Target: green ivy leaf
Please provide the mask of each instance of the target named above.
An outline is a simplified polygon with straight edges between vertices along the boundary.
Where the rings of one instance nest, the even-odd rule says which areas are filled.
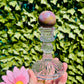
[[[29,53],[27,51],[23,49],[23,54],[25,55]]]
[[[8,17],[7,15],[7,19],[15,19],[15,18],[12,13],[9,13]]]
[[[23,56],[25,60],[32,61],[32,58],[29,56]]]
[[[73,15],[75,12],[75,10],[73,8],[67,11],[67,13],[69,13]]]
[[[34,0],[28,0],[28,3],[33,3]]]
[[[81,24],[80,27],[83,31],[84,29],[84,25]]]
[[[76,79],[79,81],[83,84],[83,81],[81,76],[76,76]]]
[[[56,43],[57,49],[61,50],[60,45]]]
[[[77,73],[77,71],[78,71],[74,65],[68,65],[68,68],[74,72]]]
[[[68,57],[73,60],[77,60],[77,56],[75,54],[71,53],[70,53]]]
[[[78,26],[70,24],[69,27],[72,29],[77,29],[78,27]]]
[[[12,67],[13,64],[12,61],[7,62],[6,64],[0,65],[2,66],[2,70],[7,70],[11,67]]]
[[[13,50],[13,52],[15,55],[19,55],[19,53],[15,50]]]
[[[57,1],[58,0],[50,0],[50,2],[54,4],[55,6],[57,2]]]
[[[21,35],[18,31],[17,33],[15,33],[14,37],[18,39],[22,36]]]
[[[24,37],[29,38],[27,39],[33,40],[34,36],[35,35],[29,34],[24,34]]]
[[[11,38],[12,42],[17,42],[17,39],[14,38],[14,36]]]
[[[33,33],[34,37],[35,35],[39,40],[40,38],[40,34],[35,31]]]
[[[5,58],[0,60],[0,61],[4,63],[8,61],[10,61],[15,57],[9,56],[8,55],[6,60]]]
[[[84,2],[83,0],[75,0],[79,2]]]
[[[57,20],[63,24],[63,22],[61,18],[60,19],[60,15],[59,17],[57,14],[56,19],[59,19]]]
[[[9,29],[7,33],[11,36],[10,37],[14,34],[12,29]]]
[[[73,50],[77,48],[77,43],[73,45],[72,48]]]
[[[79,34],[77,35],[83,39],[83,35],[81,34],[81,30],[77,29],[76,29],[73,31],[77,34]]]
[[[81,52],[77,52],[78,57],[83,57],[84,55],[83,51],[79,51]]]
[[[23,14],[24,14],[31,18],[35,18],[34,12],[31,13],[27,12],[24,8],[23,10]]]
[[[6,3],[4,2],[0,2],[0,8],[6,5]]]
[[[20,22],[16,23],[16,25],[21,27],[22,29],[23,27],[23,22],[22,21],[18,21]]]
[[[32,48],[31,51],[32,54],[36,54],[35,50]]]
[[[13,48],[8,48],[8,53],[13,53]]]
[[[1,15],[0,16],[0,22],[2,23],[4,23],[8,20],[6,19]]]
[[[22,16],[22,20],[23,22],[27,21],[27,16]],[[23,31],[24,31],[24,30],[23,29]]]
[[[27,15],[28,17],[32,17],[32,14],[28,12],[24,9],[23,10],[23,14]]]
[[[25,61],[24,63],[27,68],[30,64],[29,61]]]
[[[4,10],[5,10],[9,12],[12,10],[9,6],[5,6]]]
[[[64,35],[62,33],[58,33],[58,35],[57,35],[59,39],[60,40],[64,38]]]
[[[71,31],[69,34],[69,37],[75,39],[75,33],[74,35]]]
[[[36,60],[37,62],[38,58],[38,57],[34,55],[32,59]]]
[[[70,20],[69,19],[69,15],[65,14],[64,13],[63,18]]]
[[[1,39],[3,43],[7,43],[7,39],[3,38],[0,38],[0,41]]]
[[[20,6],[18,5],[16,5],[15,10],[21,10]]]
[[[75,20],[73,18],[69,18],[69,21],[75,23]]]
[[[10,5],[14,7],[16,6],[17,2],[18,1],[13,1],[9,2],[9,6]]]
[[[12,24],[10,24],[9,22],[5,24],[6,27],[11,28]]]
[[[48,5],[47,0],[41,0],[41,4],[46,4],[47,6],[47,3]]]
[[[82,66],[82,62],[81,59],[77,58],[77,63],[81,64]]]
[[[28,21],[28,25],[32,27],[34,27],[34,24],[32,24],[29,22]]]
[[[34,49],[37,51],[41,52],[42,51],[40,47],[39,46],[35,46]]]
[[[17,66],[18,68],[19,66],[19,64],[17,63],[18,62],[13,59],[12,61],[13,65]]]
[[[71,76],[67,76],[69,77],[69,80],[75,81],[75,78]]]
[[[2,52],[3,55],[4,53],[7,57],[9,55],[8,51],[5,49],[3,49]]]
[[[65,57],[64,60],[66,63],[69,63],[69,59]]]
[[[63,3],[67,3],[69,1],[67,0],[62,0],[65,2]]]
[[[62,31],[63,33],[68,33],[69,34],[70,33],[70,28],[67,26],[65,27],[65,25],[63,25],[62,27],[60,26],[58,27],[58,30]],[[66,27],[67,27],[67,28]],[[56,31],[57,31],[57,30]]]
[[[0,30],[0,35],[6,34],[6,31],[2,30],[1,32]]]
[[[39,9],[39,7],[36,3],[35,8],[38,9]]]
[[[48,4],[47,0],[41,0],[41,4],[45,4],[47,7],[48,8],[52,10],[50,4]],[[40,9],[41,11],[41,8]]]
[[[84,41],[80,41],[82,47],[84,50]]]
[[[32,22],[36,21],[36,18],[34,17],[32,18],[30,18],[30,22]]]
[[[6,33],[0,36],[4,37],[2,38],[7,38],[7,34]]]
[[[8,61],[8,57],[6,60],[5,57],[1,56],[3,57],[0,57],[0,62],[3,62],[3,64]]]
[[[75,75],[75,73],[71,71],[69,71],[70,76],[71,75]]]
[[[81,75],[82,76],[84,74],[80,73],[82,72],[78,70],[76,73]]]
[[[80,11],[83,15],[84,13],[84,8],[79,9],[77,10]]]
[[[27,48],[27,50],[29,50],[29,46],[28,45],[24,43],[19,43],[21,44],[23,48]]]
[[[23,64],[22,60],[23,61],[20,57],[16,56],[18,57],[15,56],[15,58],[14,56],[15,60],[18,60],[18,63],[22,65]],[[17,53],[16,52],[16,54],[17,54]]]
[[[26,41],[28,41],[24,38],[25,37],[21,35],[21,40]]]

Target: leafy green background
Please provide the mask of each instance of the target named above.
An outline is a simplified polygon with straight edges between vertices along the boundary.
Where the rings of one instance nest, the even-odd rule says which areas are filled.
[[[42,58],[43,51],[42,53],[41,47],[42,43],[40,41],[40,33],[38,29],[39,28],[38,17],[41,12],[45,10],[50,10],[55,13],[56,17],[56,22],[55,27],[56,29],[54,33],[55,38],[56,38],[54,42],[53,43],[53,53],[52,51],[53,57],[57,57],[63,62],[69,63],[68,64],[68,68],[67,73],[68,71],[68,77],[67,84],[83,84],[83,78],[84,70],[83,72],[84,54],[84,0],[0,0],[0,81],[2,81],[1,78],[2,75],[6,74],[6,70],[10,69],[11,71],[15,65],[16,66],[20,68],[22,65],[26,67],[27,68],[31,68],[33,63]]]

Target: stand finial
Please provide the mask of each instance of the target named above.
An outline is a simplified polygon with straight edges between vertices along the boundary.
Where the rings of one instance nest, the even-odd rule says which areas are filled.
[[[41,26],[50,27],[54,26],[56,22],[56,18],[54,13],[50,11],[43,11],[39,16],[38,21],[39,19],[39,24],[40,22]]]

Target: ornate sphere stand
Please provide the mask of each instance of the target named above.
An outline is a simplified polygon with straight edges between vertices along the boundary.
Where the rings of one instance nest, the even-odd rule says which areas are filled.
[[[63,65],[59,60],[56,60],[52,58],[52,54],[51,54],[53,50],[53,47],[52,42],[55,40],[53,35],[55,28],[52,26],[54,26],[56,22],[56,18],[54,14],[50,11],[43,11],[39,16],[38,20],[39,20],[40,25],[41,23],[41,27],[39,29],[41,33],[41,35],[40,39],[43,43],[41,48],[43,52],[43,56],[42,60],[39,60],[33,65],[32,70],[33,70],[35,74],[39,81],[40,80],[51,80],[56,79],[63,75],[64,72]]]

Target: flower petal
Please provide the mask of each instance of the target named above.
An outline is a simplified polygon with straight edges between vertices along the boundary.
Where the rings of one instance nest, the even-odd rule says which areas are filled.
[[[21,72],[24,76],[25,77],[27,82],[29,82],[29,75],[27,71],[24,66],[22,66],[20,72],[21,70]]]
[[[12,84],[8,79],[8,77],[6,76],[2,76],[2,78],[4,81],[5,82],[8,84]]]
[[[6,83],[2,82],[0,84],[4,84]]]
[[[12,82],[13,83],[15,83],[14,79],[13,72],[12,72],[8,70],[7,69],[7,74],[8,80]]]
[[[28,84],[28,81],[27,83],[26,77],[22,76],[24,75],[19,75],[15,80],[16,82],[21,81],[24,83],[22,84]]]
[[[21,76],[21,74],[20,70],[16,67],[14,67],[13,72],[14,78],[16,79],[20,74]]]

